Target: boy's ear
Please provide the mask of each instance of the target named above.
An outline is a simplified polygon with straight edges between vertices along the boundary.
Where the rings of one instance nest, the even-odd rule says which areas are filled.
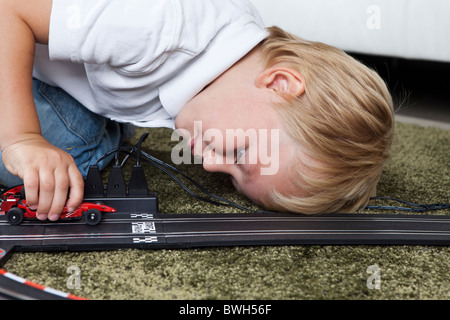
[[[288,94],[292,96],[299,96],[303,94],[305,89],[304,86],[304,81],[302,75],[296,71],[290,68],[286,67],[279,67],[275,66],[265,70],[259,74],[256,80],[256,85],[260,88],[264,87],[268,89],[273,90],[278,93],[284,93]]]

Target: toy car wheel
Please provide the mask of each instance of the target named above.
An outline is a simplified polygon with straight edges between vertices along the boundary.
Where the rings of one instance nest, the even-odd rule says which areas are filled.
[[[12,225],[18,225],[22,223],[24,216],[24,212],[22,209],[15,207],[9,210],[6,215],[7,221]]]
[[[88,209],[84,214],[84,219],[86,224],[91,225],[95,225],[99,224],[102,218],[102,212],[97,209]]]

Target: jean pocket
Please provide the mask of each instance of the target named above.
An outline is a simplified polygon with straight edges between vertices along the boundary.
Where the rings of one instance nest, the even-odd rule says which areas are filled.
[[[72,148],[83,147],[97,143],[103,135],[107,122],[106,118],[103,117],[92,112],[85,107],[61,88],[51,86],[42,82],[41,81],[39,88],[39,93],[51,106],[69,131],[84,142],[73,145]]]

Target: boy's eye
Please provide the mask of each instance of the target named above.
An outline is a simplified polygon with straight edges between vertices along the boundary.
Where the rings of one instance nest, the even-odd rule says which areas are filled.
[[[243,164],[244,162],[244,157],[246,150],[246,148],[241,148],[236,151],[235,163],[238,164]]]

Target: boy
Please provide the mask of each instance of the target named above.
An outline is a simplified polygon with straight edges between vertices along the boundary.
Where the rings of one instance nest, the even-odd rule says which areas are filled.
[[[254,201],[271,209],[310,214],[337,211],[353,211],[365,205],[374,191],[392,140],[393,120],[391,98],[382,80],[373,72],[335,48],[302,40],[275,28],[265,29],[253,7],[243,0],[148,1],[144,0],[114,1],[50,0],[22,1],[0,0],[0,84],[0,145],[4,167],[0,179],[4,184],[13,184],[15,177],[24,182],[28,204],[37,210],[38,219],[57,220],[62,207],[76,208],[81,202],[83,195],[83,175],[89,165],[101,155],[119,144],[124,135],[124,122],[139,126],[175,126],[192,149],[192,154],[202,157],[205,170],[231,174],[234,186]],[[267,165],[255,149],[273,152],[272,158],[278,162],[272,174],[261,174]],[[273,132],[269,139],[249,140],[246,132]],[[212,130],[220,133],[222,138],[232,131],[232,143],[213,137],[203,137]]]

